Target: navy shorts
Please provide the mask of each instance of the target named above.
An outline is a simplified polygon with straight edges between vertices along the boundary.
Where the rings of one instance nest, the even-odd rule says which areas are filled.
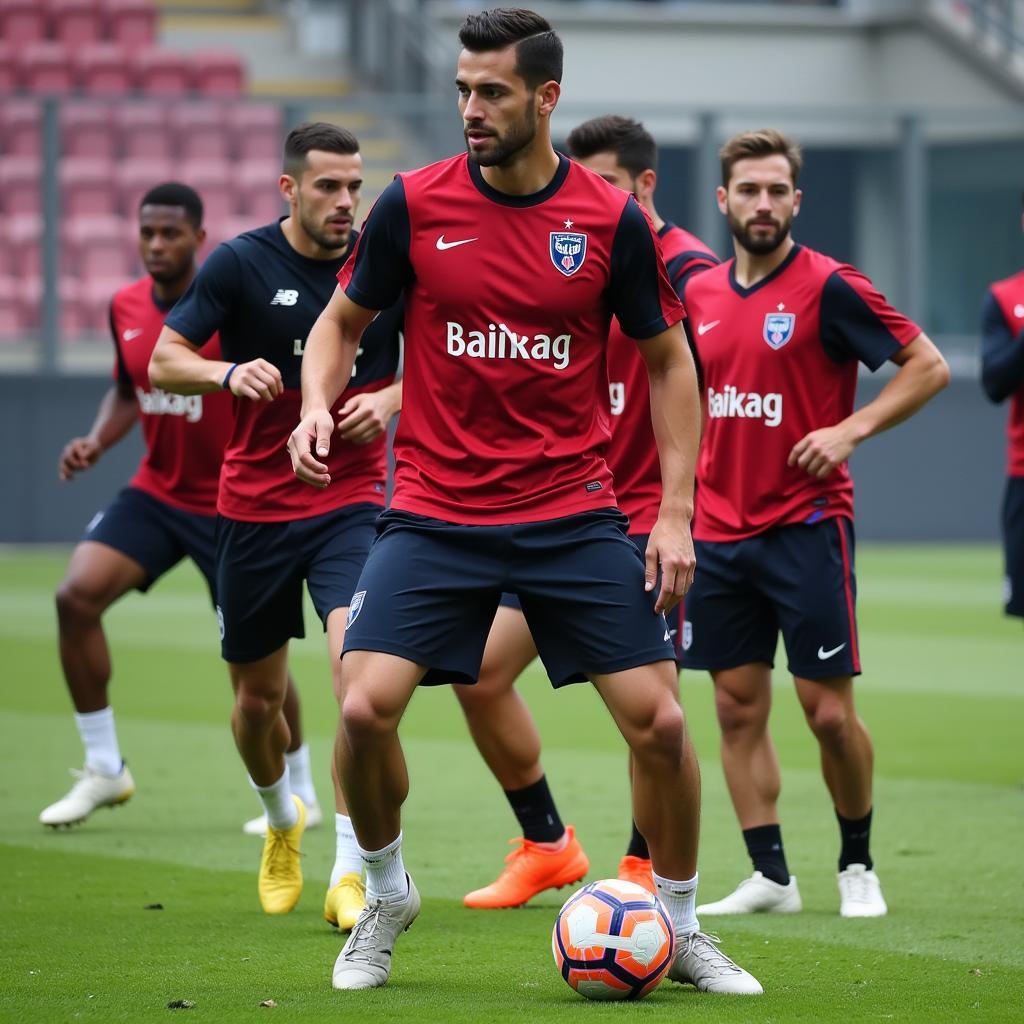
[[[1024,477],[1008,477],[1003,504],[1003,532],[1005,567],[1005,614],[1024,617]]]
[[[503,592],[517,594],[541,659],[554,687],[674,657],[666,618],[653,612],[656,594],[644,592],[644,564],[627,532],[628,519],[615,509],[604,509],[542,522],[491,526],[464,526],[395,510],[385,512],[350,608],[344,649],[387,652],[428,668],[423,684],[469,683],[477,680],[487,636]]]
[[[665,615],[671,637],[675,646],[675,660],[681,668],[682,650],[681,646],[684,605],[682,601]],[[642,558],[644,558],[650,534],[628,534],[629,538],[637,548]],[[505,592],[501,596],[499,606],[519,610],[523,608],[517,595]]]
[[[737,542],[696,542],[697,567],[692,588],[687,594],[682,643],[684,668],[715,671],[757,662],[773,665],[780,629],[784,640],[790,673],[801,678],[818,679],[856,675],[861,672],[855,612],[854,535],[852,522],[840,516],[815,523],[780,526]]]
[[[327,616],[335,609],[348,607],[374,535],[380,507],[372,504],[354,504],[319,516],[286,522],[247,522],[217,517],[217,588],[222,658],[235,663],[253,662],[269,655],[291,639],[304,637],[302,584],[304,579],[316,611],[326,629]]]
[[[211,599],[215,604],[215,542],[216,516],[207,516],[178,509],[135,487],[127,487],[121,491],[110,505],[90,521],[82,539],[103,544],[120,552],[140,564],[149,578],[138,588],[143,592],[185,557],[190,557],[205,578],[211,594]]]

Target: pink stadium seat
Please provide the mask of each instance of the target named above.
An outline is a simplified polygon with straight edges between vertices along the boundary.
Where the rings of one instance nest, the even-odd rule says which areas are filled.
[[[0,37],[0,94],[13,91],[18,81],[18,70],[12,48]]]
[[[21,289],[20,282],[5,276],[0,276],[0,343],[17,341],[25,326],[23,321],[20,301]]]
[[[114,163],[109,160],[86,157],[67,157],[61,161],[58,171],[61,193],[61,208],[63,217],[79,217],[85,215],[112,214],[117,212],[119,207],[119,196],[114,177]]]
[[[149,47],[156,41],[157,11],[151,0],[102,0],[102,6],[106,14],[109,37],[120,44],[135,47]]]
[[[62,278],[58,285],[58,291],[60,306],[60,330],[63,337],[68,340],[74,340],[84,332],[95,333],[97,328],[88,321],[88,311],[82,301],[82,287],[80,282],[72,278]],[[40,327],[43,284],[41,279],[37,277],[19,280],[21,316],[26,326],[31,329]]]
[[[203,201],[205,216],[212,221],[223,220],[241,212],[239,206],[240,190],[235,178],[233,165],[225,161],[201,160],[191,160],[182,164],[176,173],[177,179],[189,185],[199,193]]]
[[[181,180],[180,173],[169,161],[157,159],[138,159],[131,161],[124,161],[117,167],[116,178],[119,195],[119,208],[130,223],[134,223],[137,217],[140,200],[155,185],[174,180]]]
[[[17,213],[5,217],[5,231],[8,247],[17,254],[12,267],[13,275],[26,278],[37,277],[41,274],[41,256],[42,216],[37,213]]]
[[[68,257],[64,269],[68,274],[84,279],[93,279],[130,276],[137,262],[132,246],[128,222],[120,216],[86,216],[68,220],[62,232],[62,246]]]
[[[152,101],[117,104],[114,109],[114,121],[119,133],[121,150],[127,159],[141,158],[169,160],[175,151],[174,140],[168,127],[168,109],[166,104]]]
[[[152,95],[173,96],[182,96],[187,94],[191,87],[191,76],[189,64],[185,56],[179,53],[154,47],[148,47],[133,52],[131,57],[137,85],[141,92]]]
[[[100,6],[99,0],[49,0],[52,37],[72,49],[101,41],[105,35],[105,15]]]
[[[10,99],[0,102],[0,138],[3,149],[3,155],[33,157],[38,159],[41,155],[41,106],[38,101],[30,99]]]
[[[47,14],[45,5],[37,0],[1,0],[0,5],[0,38],[17,50],[27,44],[45,40],[47,36]]]
[[[194,52],[192,60],[193,85],[197,92],[209,96],[238,97],[245,91],[245,70],[241,59],[234,51],[220,50],[209,50]]]
[[[113,161],[117,154],[117,141],[116,128],[112,121],[110,105],[104,103],[69,101],[61,104],[60,113],[62,152],[64,156],[97,157]]]
[[[0,157],[0,201],[6,214],[40,214],[42,207],[40,180],[42,171],[41,163],[37,158],[20,156]]]
[[[76,81],[82,91],[100,95],[123,96],[131,92],[135,83],[134,74],[130,61],[130,50],[115,43],[101,42],[84,45],[74,52],[72,57]]]
[[[18,51],[19,77],[22,88],[32,93],[66,93],[71,91],[74,83],[72,66],[68,52],[61,44],[53,42],[34,42],[26,45]]]
[[[284,139],[283,117],[279,106],[268,104],[256,103],[231,106],[227,114],[235,139],[235,151],[238,158],[245,161],[266,159],[280,162]]]
[[[198,101],[176,105],[170,109],[168,120],[175,140],[175,154],[183,159],[227,159],[232,156],[231,147],[232,138],[224,107],[218,102]]]
[[[262,224],[271,222],[288,212],[278,188],[281,169],[279,161],[249,161],[239,166],[237,178],[244,212],[257,223]]]

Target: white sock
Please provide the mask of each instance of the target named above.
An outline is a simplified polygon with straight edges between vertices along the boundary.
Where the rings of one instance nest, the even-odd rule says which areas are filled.
[[[292,791],[299,796],[307,808],[315,805],[317,800],[313,782],[308,744],[303,743],[297,750],[285,753],[285,759],[288,765]]]
[[[361,874],[363,861],[350,819],[347,815],[335,813],[336,827],[336,857],[330,879],[330,888],[334,887],[343,875],[351,873]]]
[[[123,763],[117,739],[112,707],[108,706],[100,711],[74,714],[75,722],[85,750],[85,766],[108,776],[117,776],[121,771]]]
[[[681,881],[664,878],[652,872],[658,894],[668,911],[677,936],[685,936],[699,931],[699,924],[695,912],[698,875],[689,880]]]
[[[275,783],[266,787],[260,787],[254,783],[254,787],[263,805],[267,818],[269,827],[279,831],[293,827],[298,819],[298,810],[292,796],[288,766],[286,762],[284,773]]]
[[[401,831],[397,838],[381,850],[369,851],[359,848],[359,852],[366,870],[367,900],[374,899],[394,900],[404,897],[409,890],[401,850],[402,836]]]

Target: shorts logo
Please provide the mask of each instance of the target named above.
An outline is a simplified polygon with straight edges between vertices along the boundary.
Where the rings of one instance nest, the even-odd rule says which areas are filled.
[[[582,267],[586,257],[587,234],[579,232],[551,232],[549,252],[554,266],[565,276],[571,276]]]
[[[220,639],[222,642],[225,638],[225,622],[223,613],[221,608],[218,604],[216,607],[216,612]]]
[[[99,511],[92,517],[86,527],[85,532],[87,534],[91,533],[100,523],[104,516],[104,511]]]
[[[692,622],[688,620],[684,620],[682,630],[681,646],[684,651],[687,651],[691,648],[693,640],[693,631]]]
[[[346,625],[346,629],[350,628],[357,618],[363,606],[366,592],[365,590],[354,593],[349,608]]]
[[[784,346],[792,338],[795,327],[795,314],[789,313],[770,313],[765,316],[763,328],[763,338],[772,348],[777,350]]]

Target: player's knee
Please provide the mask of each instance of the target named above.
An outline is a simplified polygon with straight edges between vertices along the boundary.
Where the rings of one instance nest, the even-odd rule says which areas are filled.
[[[73,579],[65,579],[57,590],[55,598],[58,620],[62,628],[72,628],[93,623],[99,619],[102,611],[101,605],[89,591]]]
[[[397,720],[375,704],[366,693],[351,688],[345,693],[341,707],[341,723],[351,747],[357,748],[361,745],[379,738],[397,727]]]
[[[674,701],[665,701],[653,714],[646,726],[636,731],[631,740],[632,751],[638,760],[663,764],[678,764],[682,760],[686,735],[683,713],[679,704]]]
[[[817,701],[810,707],[804,708],[809,726],[819,742],[825,745],[835,745],[841,743],[847,735],[850,727],[851,715],[845,704],[839,700],[826,698]]]
[[[266,692],[256,686],[248,685],[242,680],[236,690],[236,706],[240,715],[250,726],[261,728],[276,720],[281,713],[282,701],[274,695]]]
[[[739,699],[733,694],[721,688],[716,688],[715,695],[716,712],[721,731],[725,737],[763,728],[767,721],[767,712],[758,701],[747,701]]]

